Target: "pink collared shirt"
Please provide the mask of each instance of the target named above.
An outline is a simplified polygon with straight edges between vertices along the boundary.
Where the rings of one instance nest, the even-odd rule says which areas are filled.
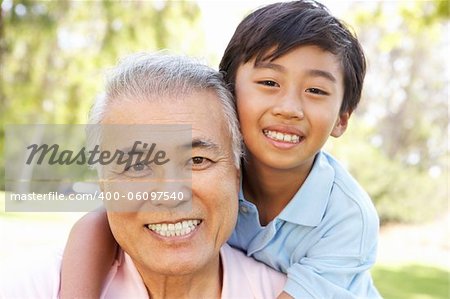
[[[241,252],[225,244],[220,251],[221,260],[223,268],[223,274],[222,299],[275,298],[281,293],[286,280],[286,276],[255,260],[246,256]],[[35,255],[34,261],[41,260],[39,264],[24,263],[20,266],[13,264],[14,268],[3,268],[0,283],[0,298],[10,299],[31,298],[59,298],[60,273],[62,254],[57,254],[48,259],[43,259]],[[101,298],[148,298],[148,294],[141,277],[128,254],[121,252],[121,253],[108,274]]]

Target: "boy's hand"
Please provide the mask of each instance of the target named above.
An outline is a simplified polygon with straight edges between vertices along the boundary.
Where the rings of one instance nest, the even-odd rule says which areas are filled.
[[[277,299],[294,299],[294,297],[293,297],[287,293],[283,291],[280,295],[278,295]]]

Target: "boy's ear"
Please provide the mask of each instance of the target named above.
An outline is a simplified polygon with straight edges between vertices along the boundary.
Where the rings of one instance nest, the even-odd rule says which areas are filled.
[[[345,113],[341,113],[335,124],[335,125],[330,135],[334,137],[340,137],[345,131],[347,127],[349,118],[350,118],[351,112],[343,112]]]

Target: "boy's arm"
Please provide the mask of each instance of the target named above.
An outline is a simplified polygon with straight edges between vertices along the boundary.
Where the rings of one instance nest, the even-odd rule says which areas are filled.
[[[278,295],[277,299],[292,299],[295,298],[291,296],[287,293],[283,291],[280,295]]]
[[[117,248],[117,244],[110,230],[105,210],[101,209],[87,214],[75,223],[70,233],[64,252],[62,264],[60,298],[99,298],[101,294],[103,283],[115,259]]]

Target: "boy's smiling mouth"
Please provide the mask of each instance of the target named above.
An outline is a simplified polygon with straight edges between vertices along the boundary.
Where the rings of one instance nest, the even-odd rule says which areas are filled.
[[[275,141],[296,144],[300,143],[304,138],[304,136],[302,136],[292,133],[284,133],[274,130],[268,130],[267,129],[263,130],[263,132],[266,137]]]

